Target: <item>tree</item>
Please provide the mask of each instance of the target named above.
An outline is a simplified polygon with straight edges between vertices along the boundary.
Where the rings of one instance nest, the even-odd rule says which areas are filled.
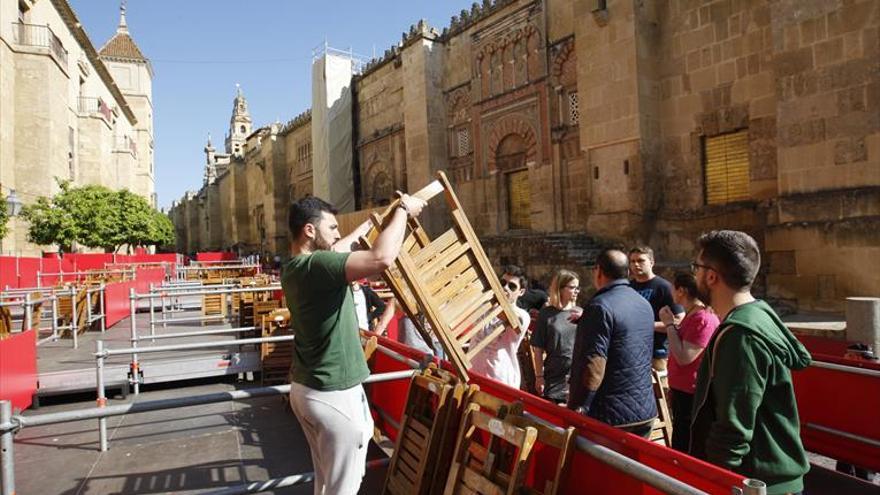
[[[157,210],[153,210],[153,237],[150,241],[158,247],[164,248],[167,250],[173,251],[175,247],[175,232],[173,224],[167,215]]]
[[[0,241],[4,238],[8,232],[8,226],[9,214],[6,202],[6,198],[0,192]]]
[[[174,232],[166,216],[151,208],[145,199],[127,190],[113,191],[103,186],[91,185],[72,187],[68,181],[58,181],[61,191],[51,199],[41,197],[34,203],[25,208],[22,215],[30,224],[28,235],[30,241],[39,244],[58,244],[62,251],[71,251],[74,242],[89,247],[115,252],[123,245],[133,246],[155,244],[174,243]],[[167,226],[159,217],[167,221]]]

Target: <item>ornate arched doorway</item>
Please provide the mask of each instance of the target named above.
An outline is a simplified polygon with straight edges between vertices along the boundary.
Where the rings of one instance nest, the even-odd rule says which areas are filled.
[[[526,165],[527,145],[523,137],[517,134],[510,134],[501,140],[496,150],[495,165],[498,171],[502,173],[507,197],[506,199],[508,226],[510,230],[531,229],[530,212],[531,208],[530,195],[529,172]]]

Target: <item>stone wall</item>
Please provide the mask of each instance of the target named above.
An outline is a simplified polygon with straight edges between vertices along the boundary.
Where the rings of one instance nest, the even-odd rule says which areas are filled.
[[[395,189],[413,191],[426,184],[437,170],[446,170],[463,207],[494,263],[521,263],[537,278],[562,265],[584,271],[598,245],[650,243],[664,266],[681,269],[693,258],[696,238],[706,230],[725,228],[744,230],[754,236],[765,251],[757,292],[799,310],[839,311],[846,295],[877,295],[880,202],[880,5],[875,1],[671,0],[667,2],[608,0],[600,11],[596,2],[497,0],[462,10],[441,33],[421,22],[412,26],[399,42],[354,79],[358,197],[361,210],[384,203]],[[275,249],[281,246],[282,209],[279,197],[308,194],[313,179],[309,161],[291,148],[304,146],[296,129],[284,135],[286,175],[273,168],[280,158],[254,157],[232,166],[235,212],[228,242],[255,243],[252,227],[256,197],[274,197]],[[706,193],[706,140],[746,130],[747,182],[745,197],[710,205]],[[443,222],[426,221],[433,232],[442,230]],[[256,162],[265,162],[265,173],[252,170]]]

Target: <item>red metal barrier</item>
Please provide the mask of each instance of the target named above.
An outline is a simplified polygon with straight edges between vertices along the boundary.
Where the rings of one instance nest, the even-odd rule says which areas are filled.
[[[138,266],[135,273],[135,288],[138,293],[149,293],[150,284],[159,285],[165,280],[166,273],[165,268],[161,267],[143,268]]]
[[[880,376],[871,376],[848,371],[824,368],[814,365],[805,370],[793,373],[794,384],[801,424],[801,436],[807,449],[814,452],[859,466],[880,471],[880,382]],[[821,354],[813,354],[814,361],[824,362],[880,372],[880,364],[859,361]],[[816,426],[837,430],[866,439],[862,441],[822,430]]]
[[[472,375],[472,383],[478,384],[482,390],[507,401],[522,401],[527,411],[561,427],[574,426],[583,437],[607,447],[654,469],[709,493],[731,493],[731,487],[742,486],[743,477],[691,457],[618,430],[531,395],[477,375]],[[560,493],[598,494],[653,494],[662,492],[578,450],[573,456],[569,474],[562,484]],[[408,382],[395,381],[369,385],[370,403],[380,408],[397,422],[401,420]],[[527,482],[540,484],[551,476],[556,453],[552,448],[536,449],[536,455],[549,461],[534,463],[532,470],[526,476]],[[372,371],[376,373],[406,369],[406,365],[376,351]],[[381,344],[415,360],[423,359],[421,353],[383,337],[378,337]],[[390,437],[397,438],[393,426],[377,417],[376,422]]]
[[[8,287],[13,288],[19,287],[18,282],[18,278],[17,261],[16,257],[8,256],[0,256],[0,289],[4,289]]]
[[[23,410],[29,407],[37,387],[36,344],[34,331],[30,330],[25,332],[13,335],[5,339],[0,340],[0,400],[10,400],[14,408]]]
[[[109,329],[123,319],[128,317],[130,313],[130,289],[135,287],[136,282],[131,281],[110,283],[105,286],[105,301],[106,307],[105,326]]]
[[[238,258],[236,254],[232,252],[197,252],[195,258],[196,261],[225,261],[234,260]]]

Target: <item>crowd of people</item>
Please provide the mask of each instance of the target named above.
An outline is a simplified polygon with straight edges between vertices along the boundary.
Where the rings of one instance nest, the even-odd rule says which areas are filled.
[[[647,246],[601,251],[587,277],[563,268],[552,275],[547,292],[532,286],[521,267],[505,266],[499,278],[503,294],[518,318],[516,324],[495,319],[480,330],[471,344],[483,347],[473,360],[471,370],[631,433],[648,438],[658,413],[652,380],[653,369],[669,382],[673,420],[672,447],[743,475],[766,481],[768,494],[801,493],[808,462],[801,440],[791,372],[808,366],[811,357],[766,303],[753,297],[750,290],[760,267],[760,251],[754,239],[741,231],[722,230],[704,233],[697,241],[699,250],[689,272],[676,273],[671,283],[654,273],[654,252]],[[352,243],[368,225],[343,238],[339,234],[333,206],[312,196],[291,205],[289,224],[293,236],[292,259],[283,267],[282,282],[295,333],[290,403],[306,434],[315,467],[315,493],[356,493],[363,477],[366,447],[374,426],[361,384],[370,372],[361,356],[358,328],[383,332],[394,316],[396,304],[384,304],[363,280],[381,274],[394,262],[403,242],[407,218],[417,216],[426,203],[402,193],[390,220],[369,250],[351,251]],[[425,321],[413,322],[403,318],[398,328],[403,343],[442,357],[442,349]],[[582,279],[596,291],[589,297],[581,296]]]

